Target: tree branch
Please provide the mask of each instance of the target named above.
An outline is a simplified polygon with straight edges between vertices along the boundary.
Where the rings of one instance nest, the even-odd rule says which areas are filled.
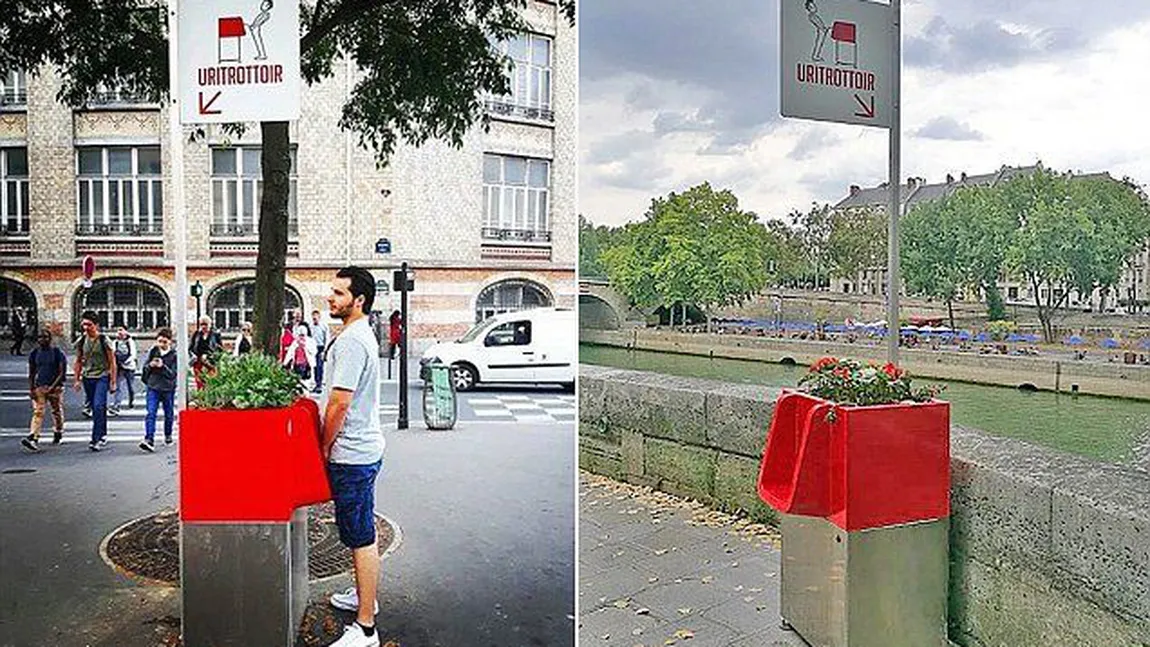
[[[328,17],[312,27],[300,40],[300,51],[301,55],[306,53],[338,27],[357,18],[364,12],[374,10],[393,3],[396,0],[343,0],[331,13]],[[319,6],[317,3],[315,18],[318,19],[319,11]]]

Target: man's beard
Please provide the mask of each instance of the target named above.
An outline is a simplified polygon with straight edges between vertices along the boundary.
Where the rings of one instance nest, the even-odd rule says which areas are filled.
[[[347,321],[345,320],[349,318],[353,311],[353,305],[349,305],[343,308],[335,310],[333,316],[341,320]]]

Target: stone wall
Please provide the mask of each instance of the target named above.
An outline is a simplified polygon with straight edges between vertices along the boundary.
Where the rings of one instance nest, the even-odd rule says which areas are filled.
[[[950,639],[963,647],[1144,647],[1150,643],[1150,475],[956,427],[951,431]],[[704,501],[719,508],[744,512],[760,520],[772,521],[776,515],[759,501],[756,491],[759,462],[778,390],[584,365],[580,366],[580,465],[583,469]]]
[[[983,355],[968,352],[901,349],[900,366],[915,376],[1012,387],[1029,384],[1043,390],[1069,392],[1076,384],[1080,393],[1137,398],[1150,398],[1150,367],[1109,362],[1058,360],[1048,358]],[[582,329],[580,333],[580,342],[675,353],[776,362],[790,359],[801,364],[809,364],[827,355],[885,362],[886,347],[738,335],[696,334],[647,329],[608,331]]]

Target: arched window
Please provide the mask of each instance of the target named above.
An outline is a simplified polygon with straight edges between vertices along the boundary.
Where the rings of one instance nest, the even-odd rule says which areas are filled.
[[[253,321],[255,304],[255,281],[251,279],[242,279],[222,285],[211,292],[207,300],[207,314],[212,317],[214,328],[224,331],[238,331],[243,322]],[[289,286],[285,286],[283,323],[290,321],[292,312],[301,308],[302,300],[298,292]],[[308,321],[306,313],[304,319]]]
[[[122,326],[132,333],[150,333],[169,324],[169,300],[162,288],[146,281],[132,278],[111,278],[95,280],[91,288],[78,290],[74,302],[74,325],[79,331],[79,320],[85,310],[95,311],[100,327],[104,329],[112,329]]]
[[[27,332],[35,331],[37,323],[37,306],[35,296],[31,289],[26,285],[10,279],[0,278],[0,333],[7,335],[10,332],[8,328],[13,318],[13,313],[17,311],[22,312]]]
[[[546,287],[531,281],[519,279],[510,279],[493,284],[483,289],[478,298],[475,313],[477,323],[498,314],[523,310],[540,307],[550,307],[553,303],[552,297]]]

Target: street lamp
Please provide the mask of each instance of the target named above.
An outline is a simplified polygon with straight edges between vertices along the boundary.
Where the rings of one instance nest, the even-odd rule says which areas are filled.
[[[201,299],[203,292],[202,284],[197,280],[190,288],[191,295],[196,299],[196,318],[197,326],[201,315]]]

